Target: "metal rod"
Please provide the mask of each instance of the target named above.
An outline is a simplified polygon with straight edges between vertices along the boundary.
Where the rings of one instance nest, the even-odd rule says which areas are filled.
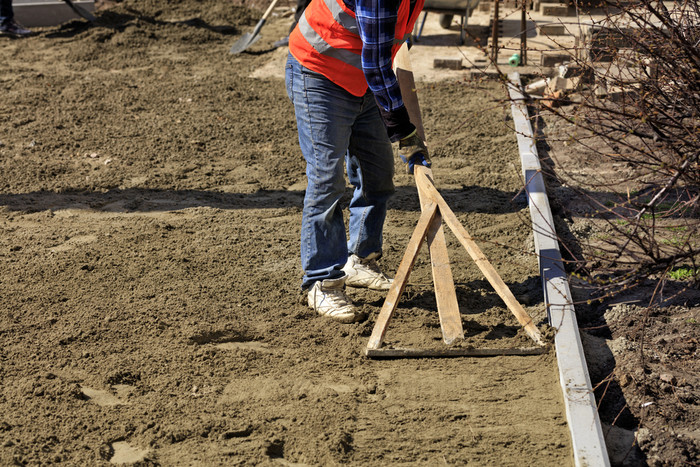
[[[527,30],[526,11],[528,0],[522,0],[521,17],[521,34],[520,49],[521,65],[527,65]]]
[[[492,60],[494,64],[497,64],[498,58],[498,50],[499,28],[498,24],[499,20],[499,0],[494,0],[494,9],[492,29]]]

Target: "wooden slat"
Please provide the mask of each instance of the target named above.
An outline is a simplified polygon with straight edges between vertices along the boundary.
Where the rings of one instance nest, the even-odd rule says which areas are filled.
[[[368,343],[367,349],[376,349],[380,348],[386,329],[393,314],[398,304],[398,301],[404,289],[422,243],[426,236],[427,232],[437,213],[437,205],[434,203],[429,203],[425,208],[422,213],[410,239],[403,257],[396,274],[392,285],[388,292],[385,300],[376,322]]]
[[[544,345],[540,333],[531,318],[515,298],[510,290],[467,231],[460,222],[424,172],[420,171],[416,175],[421,178],[426,190],[431,196],[431,201],[436,201],[445,222],[450,228],[494,289],[528,334],[537,344]]]
[[[389,349],[385,348],[379,349],[366,349],[365,355],[371,358],[421,358],[444,357],[482,357],[505,356],[517,356],[540,355],[548,352],[550,347],[542,346],[537,347],[498,349],[449,348],[441,349],[417,349],[403,348]]]
[[[429,248],[434,286],[438,313],[444,342],[449,345],[458,339],[464,340],[464,332],[451,269],[441,215],[438,213],[430,227],[427,237]],[[425,190],[423,179],[416,174],[420,171],[432,179],[432,170],[421,166],[415,168],[417,186],[422,207],[431,202],[429,192]]]
[[[424,141],[426,141],[417,93],[410,60],[408,48],[405,42],[395,56],[393,63],[404,103],[408,113],[410,121],[416,126],[418,136]]]
[[[464,332],[451,270],[442,221],[440,214],[438,213],[428,232],[427,239],[429,247],[437,308],[444,342],[449,345],[458,339],[464,339]],[[407,45],[405,43],[399,50],[394,60],[394,64],[403,100],[411,121],[416,127],[418,136],[425,141],[426,140],[418,98]],[[417,176],[416,181],[422,210],[430,197],[422,187]],[[414,169],[414,173],[420,170],[425,171],[432,179],[432,170],[421,166]]]

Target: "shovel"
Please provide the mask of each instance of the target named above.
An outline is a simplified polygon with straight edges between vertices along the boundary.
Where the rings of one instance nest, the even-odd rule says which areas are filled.
[[[230,49],[230,54],[237,54],[242,52],[259,40],[260,38],[259,32],[265,23],[267,18],[278,1],[279,0],[273,0],[272,2],[259,21],[252,32],[244,34]]]
[[[77,14],[83,18],[93,23],[96,19],[94,16],[80,6],[76,5],[70,0],[64,0],[65,3]]]

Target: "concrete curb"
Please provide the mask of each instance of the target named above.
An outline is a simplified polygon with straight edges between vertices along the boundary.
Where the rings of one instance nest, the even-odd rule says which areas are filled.
[[[547,196],[533,133],[528,114],[519,74],[515,72],[510,74],[509,94],[532,221],[536,251],[538,258],[549,322],[556,331],[555,346],[568,424],[572,441],[575,466],[610,466],[602,429],[586,364],[567,277],[565,272],[549,203]]]
[[[13,7],[15,18],[19,23],[27,27],[44,27],[57,26],[69,21],[82,18],[73,11],[66,3],[61,0],[13,0]],[[73,3],[90,13],[94,13],[94,0],[74,0]]]

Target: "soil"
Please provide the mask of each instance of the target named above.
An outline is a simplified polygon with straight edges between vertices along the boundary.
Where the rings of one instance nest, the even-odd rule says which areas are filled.
[[[602,301],[590,300],[596,292],[594,287],[578,279],[571,280],[583,345],[612,464],[634,466],[641,465],[664,466],[700,465],[700,364],[698,358],[698,343],[700,320],[700,292],[694,283],[649,277],[631,289],[616,293]],[[600,155],[604,142],[596,139],[586,140],[588,149],[570,144],[571,136],[576,131],[543,107],[539,114],[539,126],[545,138],[537,145],[548,176],[548,187],[557,215],[557,230],[569,251],[579,252],[582,245],[595,244],[598,237],[606,234],[606,224],[596,219],[595,212],[611,195],[605,190],[590,190],[587,197],[573,195],[572,187],[591,187],[580,182],[593,180],[602,186],[604,180],[634,179],[625,167]]]
[[[353,299],[370,314],[366,321],[352,325],[335,324],[300,304],[299,230],[305,179],[292,108],[285,94],[281,67],[270,77],[251,76],[281,55],[270,47],[289,27],[289,17],[272,17],[263,40],[245,54],[229,55],[230,46],[257,22],[261,12],[216,1],[125,1],[98,9],[96,24],[79,20],[18,40],[0,36],[1,80],[5,104],[0,111],[0,249],[2,294],[0,298],[0,464],[91,465],[129,463],[174,465],[307,464],[532,464],[568,465],[572,456],[554,355],[467,359],[370,360],[362,355],[384,297],[380,292],[349,290]],[[539,324],[544,318],[536,259],[532,254],[526,205],[515,198],[520,185],[515,135],[504,124],[504,110],[493,99],[502,91],[490,85],[452,81],[429,84],[421,91],[425,123],[435,158],[435,178],[452,208]],[[501,348],[529,345],[514,319],[457,242],[447,234],[467,346]],[[437,347],[442,345],[427,253],[422,251],[387,335],[385,345]],[[421,210],[412,177],[398,172],[385,233],[384,269],[395,272]]]
[[[262,11],[210,0],[127,0],[99,5],[96,24],[76,21],[18,40],[0,36],[0,84],[7,104],[0,108],[0,418],[0,464],[282,465],[379,464],[571,465],[572,455],[554,352],[536,356],[443,359],[371,360],[362,355],[385,295],[350,288],[350,296],[369,313],[366,322],[343,326],[316,315],[300,302],[299,226],[306,179],[292,111],[282,79],[285,50],[272,47],[290,25],[289,3],[275,10],[260,41],[246,53],[231,56],[227,49],[258,22]],[[522,186],[516,140],[508,121],[510,111],[502,88],[457,72],[420,73],[419,93],[437,187],[535,322],[543,326],[545,314],[527,207],[519,193]],[[640,320],[641,308],[624,303],[577,307],[601,411],[616,465],[697,463],[697,303],[685,301]],[[467,340],[461,345],[479,348],[506,348],[530,345],[519,326],[455,238],[448,232],[448,248]],[[388,347],[442,348],[428,254],[422,249],[384,341]],[[421,210],[412,177],[398,171],[385,230],[383,269],[395,272]],[[640,366],[640,344],[653,351]],[[573,160],[576,150],[556,148]],[[661,325],[642,327],[648,318]]]

